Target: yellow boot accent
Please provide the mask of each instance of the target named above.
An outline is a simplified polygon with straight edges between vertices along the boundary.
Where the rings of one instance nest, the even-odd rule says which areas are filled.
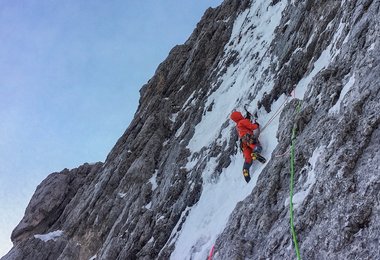
[[[251,153],[251,156],[253,160],[256,160],[257,158],[255,153]]]
[[[249,171],[247,169],[243,169],[243,175],[246,177],[250,176],[249,175]]]

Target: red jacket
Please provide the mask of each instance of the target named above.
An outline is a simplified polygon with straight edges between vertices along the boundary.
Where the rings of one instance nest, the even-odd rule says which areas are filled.
[[[236,111],[235,111],[231,114],[230,118],[237,124],[236,127],[240,138],[247,134],[247,133],[252,134],[253,134],[253,130],[258,129],[259,127],[259,125],[255,123],[250,123],[252,122],[248,119],[244,118],[240,112]]]

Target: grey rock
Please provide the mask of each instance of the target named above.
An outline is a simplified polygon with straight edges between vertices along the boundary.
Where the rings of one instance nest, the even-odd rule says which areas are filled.
[[[35,237],[35,235],[43,235],[59,229],[59,227],[55,228],[61,216],[71,202],[73,198],[82,187],[89,176],[96,174],[101,168],[103,164],[99,162],[93,165],[85,164],[75,169],[71,170],[66,169],[61,172],[50,174],[37,188],[25,212],[24,217],[12,233],[12,240],[16,246],[3,258],[7,259],[56,259],[60,256],[60,252],[66,247],[69,241],[66,234],[56,239],[45,242],[40,239]]]

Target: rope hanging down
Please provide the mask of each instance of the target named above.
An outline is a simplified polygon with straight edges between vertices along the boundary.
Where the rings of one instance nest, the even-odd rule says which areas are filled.
[[[301,259],[297,240],[297,235],[294,226],[293,205],[294,182],[294,157],[296,130],[296,124],[294,124],[292,131],[291,141],[291,145],[290,166],[291,177],[290,184],[290,224],[292,236],[296,252],[297,258],[299,260]],[[299,102],[296,108],[296,110],[297,114],[298,114],[300,110],[300,106],[301,102]]]

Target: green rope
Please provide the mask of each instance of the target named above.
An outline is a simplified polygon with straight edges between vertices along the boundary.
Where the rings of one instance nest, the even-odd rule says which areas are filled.
[[[298,245],[296,232],[294,226],[293,205],[293,197],[294,189],[293,191],[294,185],[294,151],[296,132],[296,125],[295,123],[292,130],[291,145],[291,154],[290,169],[291,173],[290,188],[290,224],[292,236],[296,252],[297,258],[299,260],[301,259]],[[299,113],[300,107],[300,102],[299,102],[296,109],[297,109],[297,113]]]

